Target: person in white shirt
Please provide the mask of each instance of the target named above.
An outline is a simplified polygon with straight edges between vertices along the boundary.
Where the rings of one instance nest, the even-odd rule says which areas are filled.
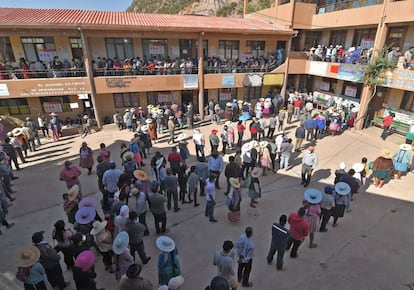
[[[193,141],[195,145],[195,149],[196,153],[197,161],[199,161],[203,162],[205,159],[204,149],[205,143],[205,139],[203,135],[200,131],[199,129],[193,129]]]

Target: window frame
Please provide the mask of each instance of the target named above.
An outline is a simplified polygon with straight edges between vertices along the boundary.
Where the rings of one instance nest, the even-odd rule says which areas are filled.
[[[240,55],[240,41],[238,40],[219,40],[218,43],[218,56],[220,59],[233,60],[239,59]],[[233,54],[237,51],[236,55]],[[227,55],[229,51],[230,55]]]
[[[114,108],[133,108],[138,107],[140,106],[139,93],[137,92],[126,92],[122,93],[115,93],[111,94],[113,95]],[[119,99],[117,101],[117,98],[121,98]],[[136,98],[134,101],[134,97]]]
[[[6,99],[0,99],[0,114],[5,115],[14,115],[31,114],[30,107],[28,103],[26,98],[8,98]],[[19,104],[20,101],[23,104]],[[3,109],[3,108],[7,108],[8,109]],[[15,102],[15,104],[11,103]]]

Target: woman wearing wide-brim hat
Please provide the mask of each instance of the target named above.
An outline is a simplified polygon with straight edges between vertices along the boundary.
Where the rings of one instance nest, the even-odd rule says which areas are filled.
[[[259,178],[262,174],[263,173],[263,169],[259,167],[256,167],[251,171],[250,176],[250,183],[248,186],[249,190],[249,194],[248,195],[250,199],[250,205],[252,208],[256,208],[255,204],[259,203],[255,200],[260,197],[261,197],[261,187]]]
[[[134,259],[130,253],[128,248],[129,244],[129,236],[127,232],[121,230],[115,238],[112,247],[113,251],[115,255],[114,260],[116,270],[115,277],[118,282],[121,278],[127,271],[130,265],[134,264]]]
[[[334,218],[333,224],[333,228],[337,226],[337,221],[338,219],[343,217],[349,200],[350,198],[349,194],[351,193],[351,188],[347,183],[343,182],[339,182],[335,184],[333,198],[334,196],[335,206],[332,210],[332,214]]]
[[[239,179],[239,178],[230,177],[232,178],[229,178],[230,188],[227,198],[226,205],[227,205],[229,210],[228,215],[228,220],[231,222],[236,222],[240,220],[240,206],[242,198],[241,197],[241,185]]]
[[[95,269],[94,271],[95,265],[95,259],[96,261],[95,254],[89,250],[85,250],[80,253],[77,257],[75,262],[75,266],[73,270],[73,275],[75,283],[77,289],[93,289],[93,290],[97,289],[95,280],[96,276]]]
[[[387,149],[383,149],[381,152],[379,157],[375,160],[372,168],[373,172],[374,186],[382,188],[386,179],[388,178],[390,174],[394,169],[393,161],[392,160],[392,155],[391,151]]]
[[[401,144],[398,151],[394,154],[393,159],[394,170],[397,172],[397,179],[401,179],[401,175],[406,172],[407,172],[408,166],[408,165],[411,161],[411,154],[412,146],[408,144]]]
[[[15,253],[13,259],[15,263],[18,267],[18,270],[16,274],[16,278],[23,283],[24,289],[28,289],[47,290],[50,285],[46,277],[46,272],[43,266],[39,261],[40,255],[40,251],[37,247],[33,246],[29,246],[22,248],[18,249]]]
[[[174,240],[167,236],[162,236],[156,239],[156,245],[161,252],[158,258],[158,277],[159,285],[167,285],[171,278],[181,275],[181,269],[179,260],[177,259],[178,251],[175,244]]]
[[[93,153],[92,149],[88,146],[86,142],[82,142],[81,149],[80,147],[79,154],[80,158],[79,165],[81,168],[87,168],[88,170],[88,175],[91,175],[92,168],[94,164]]]
[[[107,221],[98,222],[100,221],[95,221],[91,230],[90,234],[94,236],[94,242],[98,247],[103,259],[103,263],[105,267],[105,271],[109,270],[110,274],[114,272],[112,261],[112,256],[111,252],[113,239],[111,233],[106,229]]]
[[[304,193],[304,198],[303,205],[305,209],[305,219],[308,221],[309,225],[310,234],[309,239],[309,248],[315,248],[318,246],[314,242],[314,233],[318,231],[319,219],[321,212],[320,204],[318,204],[322,201],[323,193],[318,190],[314,188],[308,188]]]

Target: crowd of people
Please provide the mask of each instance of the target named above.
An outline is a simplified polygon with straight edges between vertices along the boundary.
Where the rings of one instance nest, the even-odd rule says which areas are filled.
[[[174,58],[157,56],[156,55],[148,57],[144,55],[143,58],[138,57],[128,58],[123,60],[116,57],[99,57],[95,60],[92,60],[92,68],[94,76],[160,75],[189,74],[198,74],[198,57],[178,57]],[[58,56],[54,56],[52,60],[48,62],[40,60],[28,62],[25,58],[20,58],[18,63],[15,67],[8,61],[0,63],[0,80],[15,79],[46,78],[77,77],[82,77],[86,76],[85,64],[83,59],[75,58],[70,61],[67,59],[61,60]],[[274,69],[278,66],[283,63],[285,57],[283,49],[279,49],[274,53],[267,56],[253,57],[244,60],[238,59],[228,59],[217,57],[205,57],[203,64],[203,70],[205,74],[220,73],[241,73],[268,72]]]
[[[302,200],[298,200],[298,211],[280,216],[279,221],[272,224],[272,238],[266,261],[271,264],[277,251],[276,268],[283,271],[284,252],[290,250],[290,258],[298,258],[298,248],[309,235],[309,248],[316,248],[315,237],[317,232],[328,232],[327,225],[332,217],[335,228],[339,220],[352,210],[351,205],[356,194],[368,186],[372,170],[373,185],[381,188],[394,173],[400,178],[409,170],[412,146],[404,143],[395,154],[388,150],[383,150],[380,157],[370,163],[364,156],[348,170],[343,161],[336,170],[334,183],[324,187],[324,193],[310,186],[312,176],[318,167],[317,141],[329,134],[333,136],[352,126],[349,119],[356,118],[357,110],[341,111],[332,106],[325,112],[316,112],[311,94],[305,97],[298,93],[291,94],[285,105],[276,89],[257,102],[253,109],[248,103],[232,100],[223,125],[214,112],[211,121],[217,124],[206,137],[199,128],[192,129],[192,136],[176,133],[176,129],[183,126],[176,116],[179,111],[186,110],[188,129],[193,127],[193,109],[191,103],[183,107],[173,104],[169,106],[148,106],[146,110],[130,108],[122,115],[116,112],[113,119],[119,129],[130,129],[132,136],[131,140],[120,145],[120,156],[114,156],[103,142],[100,147],[96,161],[97,187],[101,194],[101,198],[84,197],[79,177],[85,169],[90,176],[95,163],[92,149],[84,141],[79,150],[79,167],[67,159],[58,177],[64,183],[68,191],[63,196],[63,206],[67,221],[60,219],[54,224],[53,238],[58,244],[54,247],[44,239],[44,232],[35,232],[32,237],[32,245],[18,250],[15,257],[18,268],[16,276],[24,285],[25,289],[48,289],[49,285],[63,289],[69,284],[63,278],[58,252],[62,252],[67,269],[72,271],[77,290],[97,290],[95,266],[97,254],[101,257],[105,271],[113,275],[121,290],[136,289],[157,289],[148,279],[140,275],[142,267],[150,263],[152,257],[147,254],[145,237],[154,231],[158,236],[155,244],[160,251],[157,261],[159,289],[180,289],[186,275],[181,270],[178,246],[169,235],[168,218],[171,214],[179,214],[181,207],[187,204],[195,208],[205,203],[205,218],[211,223],[219,222],[215,215],[218,193],[224,183],[228,222],[233,223],[241,219],[241,201],[246,190],[250,208],[258,208],[262,195],[261,177],[292,169],[295,159],[301,164],[301,184],[305,189]],[[237,289],[239,284],[243,287],[251,287],[252,262],[256,252],[265,250],[255,248],[252,226],[247,228],[236,242],[225,240],[222,248],[214,254],[214,263],[217,267],[217,274],[206,289],[214,290]],[[6,187],[13,176],[11,166],[19,152],[7,144],[11,141],[6,137],[2,146],[0,168],[5,167],[9,173],[3,176],[2,209],[0,216],[3,226],[12,227],[5,218],[8,206],[6,198],[10,193]],[[149,156],[154,142],[169,142],[171,150],[165,157],[159,150]],[[299,123],[294,132],[295,140],[289,137],[285,129],[286,124]],[[196,159],[195,164],[190,164],[189,142],[194,144]],[[147,224],[147,213],[153,216],[154,226]],[[223,161],[223,155],[229,155],[228,164]],[[164,128],[168,129],[168,136],[164,135]],[[168,120],[166,125],[158,119]]]

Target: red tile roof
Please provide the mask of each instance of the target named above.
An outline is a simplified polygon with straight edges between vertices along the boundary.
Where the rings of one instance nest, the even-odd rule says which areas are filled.
[[[106,29],[111,28],[128,29],[173,31],[220,32],[246,33],[257,34],[293,34],[292,30],[272,23],[254,19],[248,19],[183,15],[155,14],[150,14],[126,12],[115,12],[99,11],[64,9],[38,9],[16,8],[0,8],[0,27],[28,27],[69,28],[71,27],[96,28]]]

